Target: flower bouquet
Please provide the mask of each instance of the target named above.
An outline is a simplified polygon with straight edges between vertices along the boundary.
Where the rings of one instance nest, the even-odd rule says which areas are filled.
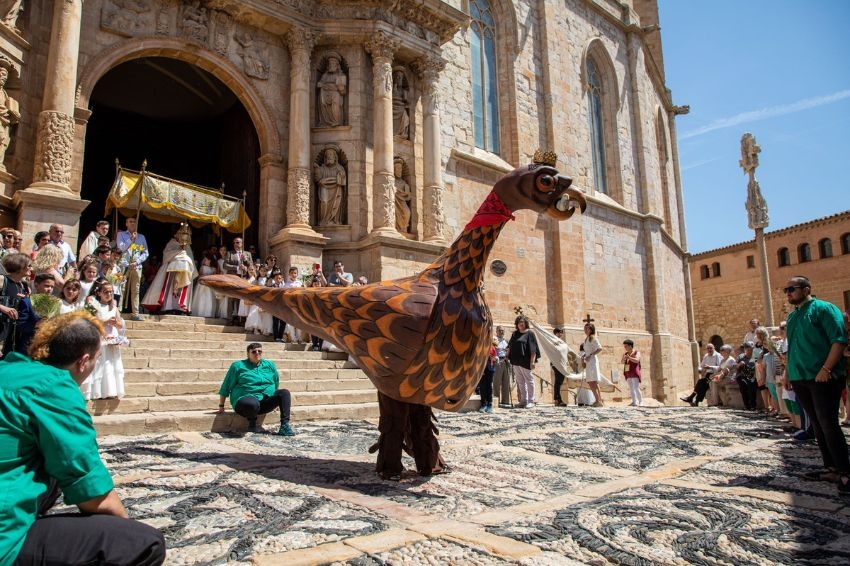
[[[55,316],[59,313],[61,302],[59,298],[48,294],[39,293],[31,295],[30,298],[31,303],[34,313],[40,318],[49,318]]]
[[[135,264],[135,268],[139,271],[142,267],[142,262],[144,261],[147,251],[144,245],[134,242],[125,251],[122,258],[127,264],[129,269],[129,264]]]

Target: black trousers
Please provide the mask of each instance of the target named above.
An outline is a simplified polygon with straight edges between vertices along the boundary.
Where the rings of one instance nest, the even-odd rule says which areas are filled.
[[[273,337],[275,340],[282,339],[284,334],[285,324],[283,320],[276,318],[278,317],[273,317]]]
[[[709,390],[711,381],[712,374],[706,374],[705,376],[699,379],[695,385],[694,391],[696,394],[694,402],[698,404],[704,400],[706,395]]]
[[[825,382],[817,382],[813,380],[799,381],[793,381],[792,385],[798,401],[810,420],[825,467],[834,469],[845,474],[850,473],[850,461],[848,457],[848,446],[838,420],[838,412],[841,394],[845,382],[845,378],[837,379],[832,378]]]
[[[485,369],[479,385],[481,402],[481,406],[492,406],[493,398],[493,377],[495,372],[495,368],[490,370]]]
[[[166,555],[164,538],[159,530],[137,521],[103,514],[88,515],[72,513],[43,516],[54,504],[60,493],[54,480],[49,489],[39,500],[39,517],[30,529],[16,561],[15,566],[31,565],[54,566],[75,564],[86,565],[104,564],[115,565],[157,566],[163,563]]]
[[[757,406],[756,398],[757,392],[757,388],[756,381],[753,379],[736,377],[736,382],[738,383],[742,398],[743,403],[746,409],[755,409]],[[837,405],[836,407],[836,415],[837,413]]]
[[[556,402],[563,402],[561,396],[561,388],[563,384],[565,379],[565,375],[552,366],[553,371],[555,376],[554,380],[553,393],[553,400]]]
[[[290,421],[291,395],[287,389],[278,389],[272,396],[266,397],[260,400],[250,395],[241,398],[236,404],[233,411],[245,418],[250,422],[255,422],[258,415],[268,413],[272,411],[276,408],[280,408],[281,418],[281,424]]]

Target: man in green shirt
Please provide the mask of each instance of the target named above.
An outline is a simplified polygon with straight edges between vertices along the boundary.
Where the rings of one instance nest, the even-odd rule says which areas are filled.
[[[82,313],[71,313],[43,321],[32,342],[30,353],[38,362],[19,353],[10,353],[0,364],[0,492],[0,566],[24,564],[93,564],[160,565],[165,559],[165,541],[157,529],[129,519],[108,472],[99,456],[93,425],[78,385],[91,373],[99,354],[102,331],[90,316]],[[82,513],[44,516],[58,498],[60,487],[66,504],[76,505]]]
[[[289,390],[279,388],[279,373],[274,363],[262,357],[263,352],[261,344],[255,342],[247,346],[248,359],[236,361],[232,363],[220,388],[219,414],[224,413],[225,399],[229,396],[233,411],[249,420],[248,431],[257,432],[257,416],[279,408],[281,413],[281,423],[277,434],[284,436],[291,436],[295,434],[289,422],[290,418],[291,396]]]
[[[811,283],[807,278],[798,276],[789,279],[784,289],[787,299],[796,308],[787,316],[787,332],[788,346],[786,372],[786,388],[790,384],[800,404],[810,418],[826,470],[803,475],[808,479],[814,479],[837,482],[839,495],[850,497],[850,462],[847,444],[838,422],[838,411],[842,390],[845,385],[846,371],[841,359],[848,340],[841,311],[834,305],[811,296]]]

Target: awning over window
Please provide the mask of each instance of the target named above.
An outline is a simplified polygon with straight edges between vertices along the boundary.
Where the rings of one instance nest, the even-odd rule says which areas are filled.
[[[243,200],[225,195],[217,190],[204,187],[159,176],[146,171],[135,171],[124,169],[118,166],[116,177],[107,199],[106,208],[107,216],[115,207],[125,216],[133,216],[138,211],[149,219],[164,222],[188,221],[195,227],[211,223],[223,228],[232,233],[241,233],[252,224],[245,210]]]

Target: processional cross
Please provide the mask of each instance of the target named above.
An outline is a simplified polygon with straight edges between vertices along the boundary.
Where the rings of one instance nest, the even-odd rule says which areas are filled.
[[[585,324],[589,324],[593,322],[594,322],[595,319],[591,318],[591,316],[588,312],[587,315],[585,319],[583,319],[583,322],[585,322]]]

